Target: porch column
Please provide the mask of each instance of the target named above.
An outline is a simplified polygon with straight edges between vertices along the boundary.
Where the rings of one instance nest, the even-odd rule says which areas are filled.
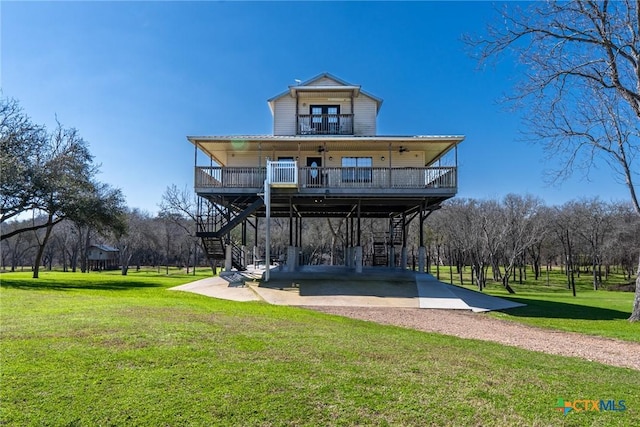
[[[297,264],[297,252],[298,252],[296,247],[292,245],[290,245],[287,249],[286,267],[288,272],[293,272],[296,270]]]
[[[249,254],[247,250],[247,247],[244,243],[241,247],[242,261],[244,267],[246,268],[249,263]]]
[[[293,236],[293,207],[292,200],[290,197],[289,202],[289,245],[292,246],[294,245]]]
[[[407,247],[405,246],[403,246],[401,250],[401,267],[402,269],[406,269],[407,267]]]
[[[355,266],[355,261],[356,247],[352,245],[353,246],[349,246],[349,266],[350,268],[354,268]]]
[[[344,253],[344,264],[347,268],[351,266],[350,257],[350,241],[349,236],[350,238],[349,225],[349,218],[347,217],[345,221],[345,232]]]
[[[228,243],[225,248],[225,270],[226,272],[230,272],[232,268],[232,247],[231,243]]]
[[[357,246],[353,249],[355,249],[355,257],[354,255],[355,269],[356,273],[362,273],[363,269],[363,253],[362,246]]]
[[[425,272],[426,262],[426,249],[423,245],[419,247],[418,258],[418,270],[421,274]]]
[[[407,222],[406,215],[407,214],[403,213],[402,220],[402,237],[401,260],[401,268],[406,270],[407,266]]]
[[[425,204],[423,203],[420,210],[419,217],[419,240],[418,263],[418,272],[423,273],[425,272],[426,260],[426,249],[424,245],[424,222],[426,218],[424,214],[425,208]]]

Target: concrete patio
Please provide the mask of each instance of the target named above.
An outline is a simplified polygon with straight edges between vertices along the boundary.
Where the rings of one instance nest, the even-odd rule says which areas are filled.
[[[238,301],[263,301],[276,305],[309,306],[355,306],[469,310],[479,312],[515,308],[523,305],[510,301],[439,281],[429,274],[390,268],[365,268],[362,274],[357,274],[351,269],[339,266],[305,266],[294,272],[279,271],[278,267],[271,267],[269,283],[262,280],[264,268],[254,268],[244,272],[231,272],[185,284],[171,289],[192,292],[216,298]]]

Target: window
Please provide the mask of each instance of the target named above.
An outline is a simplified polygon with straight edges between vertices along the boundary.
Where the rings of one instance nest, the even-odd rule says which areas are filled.
[[[311,126],[314,132],[318,134],[338,134],[339,128],[339,123],[340,105],[311,105],[310,108],[311,122]]]
[[[342,182],[363,183],[368,183],[372,182],[372,157],[342,157]]]

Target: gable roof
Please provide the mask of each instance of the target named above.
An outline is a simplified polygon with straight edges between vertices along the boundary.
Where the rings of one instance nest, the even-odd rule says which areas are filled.
[[[274,108],[274,102],[287,95],[294,96],[297,90],[328,90],[338,88],[351,90],[355,93],[364,95],[372,99],[376,102],[376,113],[378,113],[384,100],[361,89],[361,85],[354,85],[339,78],[327,72],[325,72],[316,76],[297,85],[290,85],[287,90],[267,100],[270,108],[273,114]],[[339,84],[335,85],[313,85],[311,84],[323,79],[329,79]]]
[[[119,252],[119,249],[103,244],[95,244],[90,246],[89,248],[97,248],[102,251],[105,252]]]

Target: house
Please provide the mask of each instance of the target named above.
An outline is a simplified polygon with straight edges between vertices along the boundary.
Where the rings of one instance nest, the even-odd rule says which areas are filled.
[[[119,249],[103,244],[90,245],[87,250],[87,257],[89,270],[114,270],[119,268]]]
[[[420,221],[419,269],[424,272],[426,256],[423,225],[427,216],[457,192],[457,147],[464,136],[427,136],[423,135],[391,136],[377,135],[377,119],[383,100],[327,72],[292,86],[267,101],[273,117],[273,132],[269,135],[191,136],[187,139],[195,146],[195,190],[199,198],[198,231],[210,258],[225,261],[225,268],[243,270],[248,262],[248,229],[254,230],[254,247],[258,239],[258,220],[269,221],[271,217],[289,218],[289,245],[286,256],[286,270],[294,271],[299,267],[303,220],[307,218],[346,218],[346,265],[361,273],[365,257],[373,265],[407,266],[407,227],[412,220]],[[384,218],[387,225],[374,245],[373,254],[363,254],[361,221],[366,218]],[[265,231],[265,259],[270,261],[270,226]],[[241,226],[240,241],[232,242],[229,232]],[[208,166],[199,165],[199,156],[203,153]]]

